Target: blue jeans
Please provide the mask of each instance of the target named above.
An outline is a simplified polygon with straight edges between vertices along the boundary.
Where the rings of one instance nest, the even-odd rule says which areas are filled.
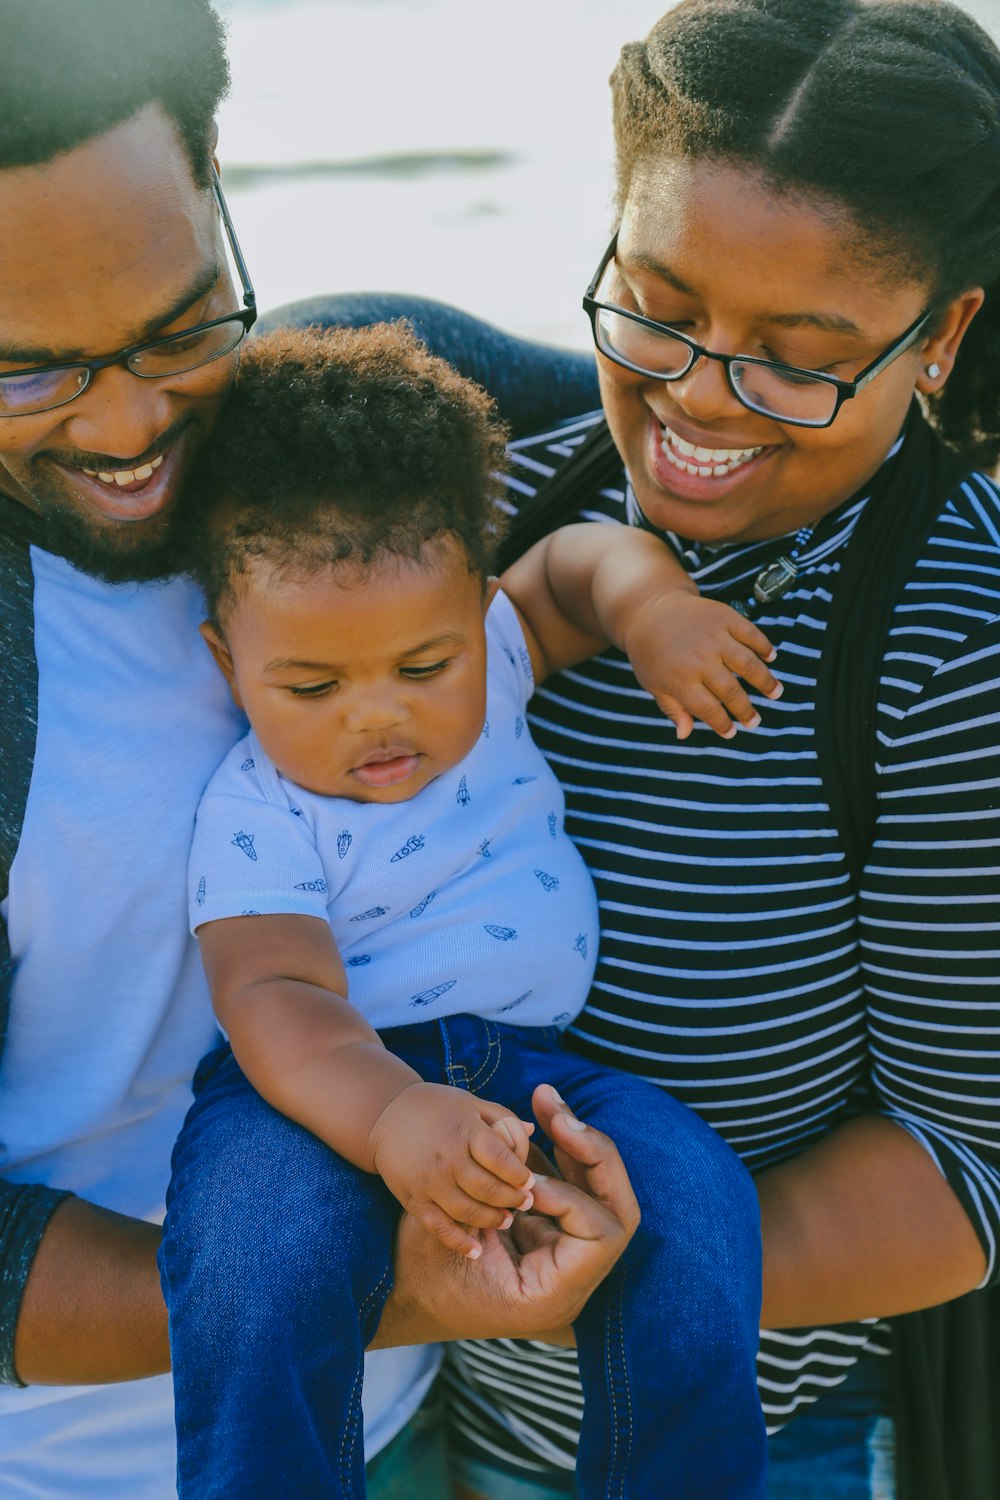
[[[398,1206],[378,1178],[355,1169],[259,1100],[226,1052],[206,1060],[197,1082],[198,1092],[176,1148],[160,1266],[170,1319],[178,1425],[179,1493],[183,1499],[363,1496],[364,1490],[360,1418],[362,1359],[392,1285],[392,1244]],[[461,1016],[386,1031],[385,1044],[428,1080],[463,1087],[529,1115],[531,1090],[540,1081],[553,1084],[579,1116],[616,1140],[642,1208],[642,1222],[620,1262],[590,1298],[575,1326],[587,1409],[576,1473],[583,1500],[643,1500],[658,1493],[680,1500],[764,1500],[766,1445],[755,1377],[761,1280],[759,1214],[752,1180],[733,1152],[697,1116],[651,1085],[565,1052],[554,1030],[529,1030]]]
[[[770,1441],[766,1500],[895,1500],[894,1457],[895,1450],[891,1384],[887,1359],[867,1355],[843,1384],[822,1397],[817,1406],[807,1408]],[[455,1447],[451,1454],[451,1475],[465,1494],[480,1500],[575,1500],[579,1493],[573,1474],[565,1470],[527,1471],[496,1457]]]

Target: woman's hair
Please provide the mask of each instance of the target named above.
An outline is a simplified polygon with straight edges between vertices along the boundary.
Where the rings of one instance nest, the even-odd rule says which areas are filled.
[[[3,109],[0,118],[0,169],[39,164],[119,125],[153,102],[159,104],[176,125],[199,186],[209,183],[215,113],[230,84],[223,24],[209,0],[0,0],[0,40],[4,68]]]
[[[470,572],[488,575],[505,520],[499,505],[506,433],[487,394],[427,351],[404,321],[361,328],[279,330],[254,338],[245,346],[233,392],[185,490],[185,566],[202,586],[213,619],[258,557],[296,578],[337,564],[362,569],[391,558],[419,559],[424,543],[450,534],[462,546]]]
[[[644,42],[625,46],[612,78],[620,211],[637,165],[661,155],[718,159],[751,166],[779,191],[804,192],[846,207],[874,252],[883,252],[906,274],[928,280],[938,305],[974,286],[984,286],[987,300],[967,332],[946,387],[929,400],[931,415],[945,440],[988,467],[1000,458],[1000,50],[968,14],[942,0],[684,0],[659,21]]]

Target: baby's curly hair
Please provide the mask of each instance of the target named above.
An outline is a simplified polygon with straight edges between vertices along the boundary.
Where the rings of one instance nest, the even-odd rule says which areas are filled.
[[[245,346],[233,391],[184,495],[187,513],[185,567],[202,587],[215,622],[254,559],[261,558],[297,578],[338,563],[361,569],[394,556],[417,560],[426,541],[452,535],[463,548],[470,572],[488,576],[503,529],[504,514],[499,505],[506,433],[487,394],[427,351],[404,321],[355,329],[285,329],[258,336]]]

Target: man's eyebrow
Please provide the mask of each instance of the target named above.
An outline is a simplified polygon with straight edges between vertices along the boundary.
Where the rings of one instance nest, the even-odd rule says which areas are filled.
[[[268,673],[278,673],[286,671],[306,671],[335,674],[342,669],[339,664],[330,662],[320,662],[289,658],[276,658],[266,663],[263,670]],[[441,647],[460,645],[464,644],[464,637],[458,632],[448,632],[408,647],[397,656],[400,661]]]
[[[161,330],[177,319],[215,287],[222,273],[221,263],[217,262],[212,266],[205,268],[170,306],[151,320],[121,347],[128,348],[156,337]],[[55,363],[68,363],[89,358],[102,358],[102,354],[88,353],[79,349],[67,350],[55,350],[6,343],[0,338],[0,360],[10,363],[33,365]]]
[[[853,321],[839,314],[814,311],[765,314],[758,320],[762,324],[793,328],[808,327],[828,332],[858,335],[862,332]],[[694,297],[699,295],[668,267],[649,254],[638,252],[629,257],[630,263],[654,275],[682,294]]]

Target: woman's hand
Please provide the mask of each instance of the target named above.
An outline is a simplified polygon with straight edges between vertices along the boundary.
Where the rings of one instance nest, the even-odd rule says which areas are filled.
[[[485,1231],[482,1255],[476,1262],[455,1257],[408,1215],[401,1222],[396,1247],[396,1281],[372,1348],[468,1337],[537,1337],[573,1323],[591,1293],[622,1254],[639,1222],[639,1210],[623,1164],[611,1139],[576,1120],[552,1089],[544,1084],[535,1090],[532,1103],[538,1123],[554,1143],[561,1177],[535,1174],[534,1211],[517,1216],[510,1232]]]
[[[630,617],[622,643],[637,679],[675,725],[680,740],[689,737],[697,718],[726,740],[735,735],[737,723],[754,729],[761,719],[739,679],[772,700],[779,698],[783,688],[766,666],[777,655],[769,640],[751,621],[723,602],[707,599],[686,589],[671,589],[645,601]]]

